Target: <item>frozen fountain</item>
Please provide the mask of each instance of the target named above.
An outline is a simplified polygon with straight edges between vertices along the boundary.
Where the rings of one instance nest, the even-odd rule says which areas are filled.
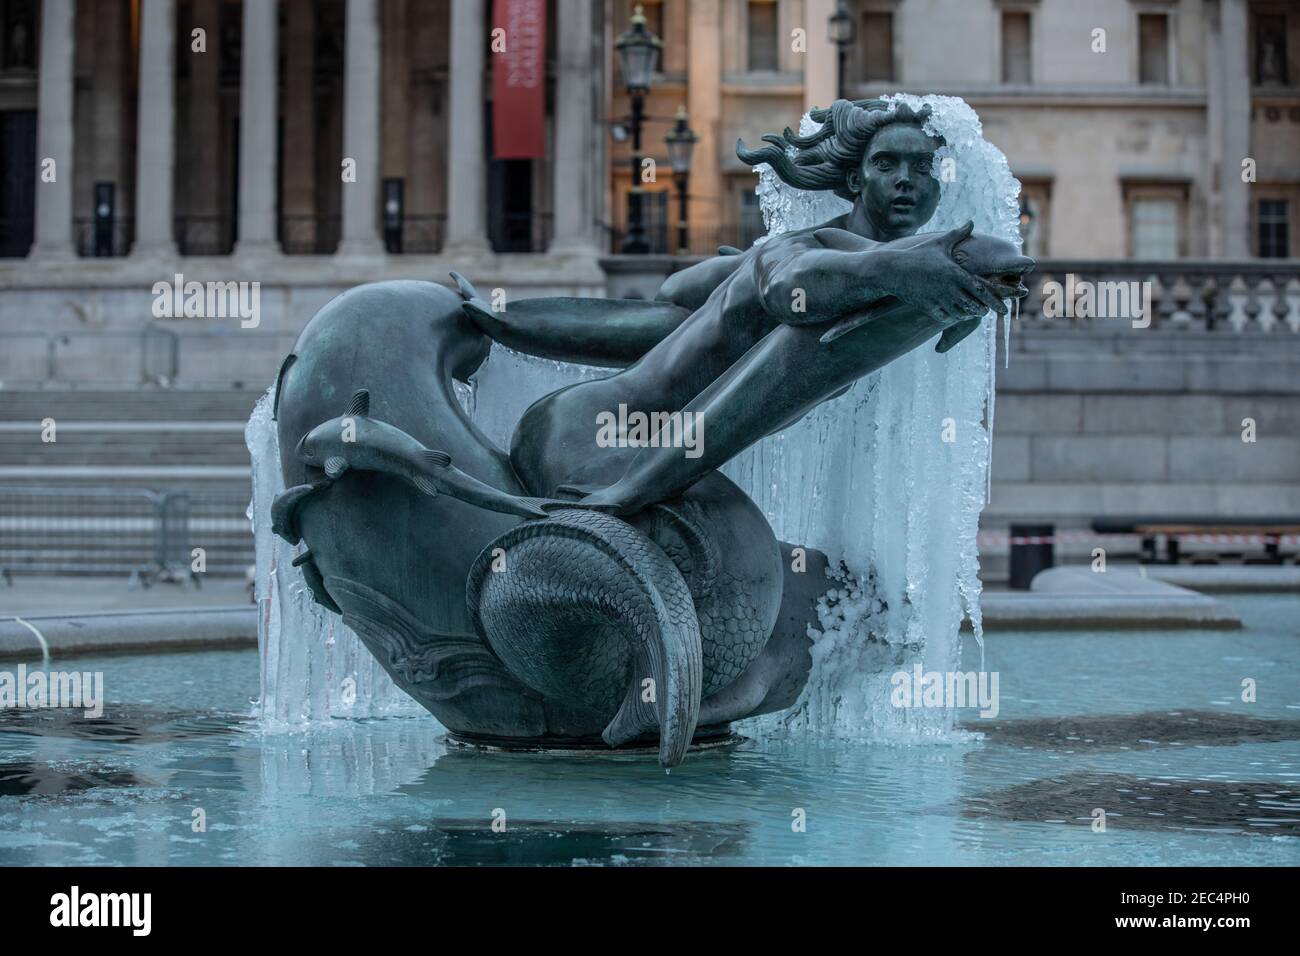
[[[962,618],[968,615],[981,641],[976,531],[987,488],[993,419],[996,321],[985,321],[958,347],[941,354],[929,346],[913,349],[866,376],[780,432],[753,443],[721,468],[755,503],[779,539],[826,553],[832,564],[810,628],[812,671],[792,708],[745,721],[747,732],[943,737],[953,728],[953,714],[943,709],[892,707],[889,676],[920,663],[925,672],[957,670]],[[259,716],[271,726],[290,726],[331,717],[360,717],[423,713],[421,708],[395,685],[354,632],[317,603],[294,558],[302,551],[271,532],[271,503],[283,490],[271,388],[258,404],[246,432],[254,463],[254,495],[250,510],[257,539],[259,638],[262,678]],[[945,233],[973,220],[975,233],[1019,246],[1017,186],[1001,153],[983,139],[977,115],[962,101],[951,97],[899,95],[887,98],[889,108],[930,109],[923,130],[945,141],[933,157],[940,196],[937,208],[918,233]],[[517,422],[532,402],[571,383],[604,379],[611,370],[526,354],[495,343],[467,386],[456,382],[454,398],[494,446],[507,449]],[[769,233],[760,243],[834,219],[851,209],[835,192],[794,188],[764,164],[757,187]],[[805,114],[799,134],[812,137],[820,125]]]

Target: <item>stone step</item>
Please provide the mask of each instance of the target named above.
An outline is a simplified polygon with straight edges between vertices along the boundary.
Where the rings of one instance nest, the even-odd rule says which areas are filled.
[[[38,422],[46,418],[88,421],[153,421],[176,420],[205,421],[246,421],[262,391],[251,389],[167,389],[142,387],[107,389],[0,389],[0,421]]]

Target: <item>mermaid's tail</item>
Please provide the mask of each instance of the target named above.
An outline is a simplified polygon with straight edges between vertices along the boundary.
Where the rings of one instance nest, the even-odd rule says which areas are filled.
[[[516,679],[545,696],[611,716],[601,736],[613,747],[658,729],[660,763],[668,768],[681,762],[696,730],[703,685],[702,649],[697,614],[687,583],[670,558],[644,534],[619,518],[593,511],[559,510],[546,520],[526,522],[511,529],[486,547],[468,573],[467,607],[476,629]]]

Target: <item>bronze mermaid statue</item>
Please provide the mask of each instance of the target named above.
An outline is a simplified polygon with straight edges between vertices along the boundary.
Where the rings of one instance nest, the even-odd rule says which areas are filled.
[[[296,559],[317,602],[342,616],[399,685],[462,741],[522,748],[654,745],[665,768],[680,763],[692,743],[724,735],[730,722],[791,707],[808,679],[815,602],[827,588],[825,556],[806,548],[807,566],[792,570],[792,544],[778,541],[756,504],[717,469],[745,448],[791,424],[863,376],[934,338],[944,352],[1026,290],[1020,279],[1034,264],[1009,243],[964,229],[917,236],[937,207],[941,187],[931,170],[940,140],[926,132],[927,111],[877,101],[839,102],[812,115],[823,126],[812,135],[765,136],[766,146],[737,153],[747,164],[767,163],[791,187],[833,191],[853,203],[848,214],[701,262],[670,276],[653,301],[540,297],[495,310],[455,273],[456,291],[432,282],[388,281],[355,287],[330,302],[309,322],[280,370],[274,405],[286,489],[272,508],[275,533],[306,548]],[[560,388],[526,409],[506,451],[487,439],[461,407],[454,390],[482,365],[494,341],[519,352],[610,369],[609,376]],[[653,434],[611,443],[597,426],[619,412],[664,424]],[[698,431],[690,454],[668,432],[685,421]]]

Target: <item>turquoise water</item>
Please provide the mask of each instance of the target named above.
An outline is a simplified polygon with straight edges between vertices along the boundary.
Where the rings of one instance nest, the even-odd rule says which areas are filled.
[[[66,711],[0,711],[0,865],[106,864],[149,865],[603,864],[1295,865],[1300,862],[1300,596],[1231,597],[1248,622],[1245,631],[991,634],[984,665],[999,674],[1000,714],[990,722],[967,710],[963,724],[976,732],[957,742],[910,744],[763,738],[692,756],[669,776],[647,757],[519,755],[467,751],[443,745],[431,718],[339,721],[306,732],[267,734],[245,718],[257,686],[257,654],[250,651],[70,660],[66,667],[104,673],[108,707],[97,721]],[[979,649],[968,640],[962,666],[978,669]],[[1255,681],[1257,702],[1241,701],[1243,678]],[[1095,810],[1105,812],[1105,831],[1094,830]]]

